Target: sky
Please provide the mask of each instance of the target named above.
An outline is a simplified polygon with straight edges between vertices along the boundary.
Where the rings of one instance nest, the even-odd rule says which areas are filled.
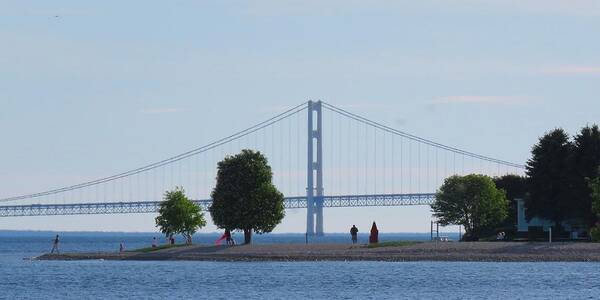
[[[525,163],[538,137],[558,126],[573,134],[587,124],[598,123],[600,115],[600,40],[596,37],[600,29],[600,2],[591,0],[471,1],[466,0],[448,1],[146,1],[0,1],[0,197],[39,191],[118,173],[189,150],[253,124],[310,99],[320,99],[395,128],[442,143],[513,162]],[[326,209],[325,217],[326,232],[346,232],[351,223],[366,229],[375,218],[382,232],[428,232],[431,212],[427,206],[414,207]],[[153,215],[112,215],[108,216],[31,217],[0,219],[0,229],[131,231],[154,231]],[[275,232],[304,232],[305,211],[291,209]],[[215,231],[211,223],[202,232]]]

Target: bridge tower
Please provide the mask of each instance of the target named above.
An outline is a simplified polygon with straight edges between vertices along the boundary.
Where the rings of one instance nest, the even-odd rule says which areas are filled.
[[[314,235],[323,236],[323,191],[322,138],[322,105],[321,101],[314,102],[309,100],[308,105],[308,131],[307,164],[307,235]],[[315,176],[316,178],[316,186],[315,183]]]

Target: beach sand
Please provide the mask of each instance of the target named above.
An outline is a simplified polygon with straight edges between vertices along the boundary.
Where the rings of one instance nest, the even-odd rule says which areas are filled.
[[[195,245],[165,249],[144,253],[139,252],[111,253],[82,253],[46,254],[35,258],[41,260],[77,260],[94,259],[117,260],[178,260],[201,261],[492,261],[496,262],[505,261],[591,261],[600,262],[600,244],[594,243],[588,243],[496,242],[426,242],[413,245],[369,248],[365,245],[325,244],[262,244],[231,246]]]

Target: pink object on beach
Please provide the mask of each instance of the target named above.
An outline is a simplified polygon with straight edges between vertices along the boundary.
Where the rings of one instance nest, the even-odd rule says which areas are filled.
[[[217,245],[221,245],[222,240],[226,239],[226,235],[224,233],[220,238],[215,241],[216,246]]]

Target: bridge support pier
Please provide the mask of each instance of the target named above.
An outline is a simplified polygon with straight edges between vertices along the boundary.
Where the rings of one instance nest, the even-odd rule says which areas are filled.
[[[307,177],[307,235],[316,235],[320,236],[324,234],[323,221],[323,182],[322,151],[322,108],[321,101],[314,102],[309,100],[308,105],[308,132]],[[315,176],[316,178],[316,187],[315,184]]]

